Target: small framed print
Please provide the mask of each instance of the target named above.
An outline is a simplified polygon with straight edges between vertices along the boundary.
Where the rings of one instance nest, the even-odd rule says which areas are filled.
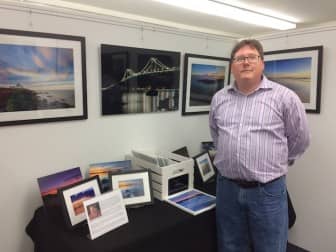
[[[211,160],[208,152],[204,152],[194,157],[196,168],[197,166],[197,171],[198,171],[203,182],[206,182],[213,178],[215,175],[215,171]]]
[[[111,174],[111,182],[113,190],[120,189],[122,194],[123,200],[126,206],[127,207],[134,206],[138,206],[145,205],[153,203],[153,198],[151,185],[150,180],[150,175],[149,171],[145,170],[132,170],[134,171],[129,171],[118,174]]]
[[[86,219],[85,211],[83,203],[86,200],[91,199],[97,196],[101,195],[101,190],[99,182],[98,176],[95,176],[61,189],[59,192],[60,198],[62,202],[64,212],[67,226],[70,228],[72,228],[85,221]]]

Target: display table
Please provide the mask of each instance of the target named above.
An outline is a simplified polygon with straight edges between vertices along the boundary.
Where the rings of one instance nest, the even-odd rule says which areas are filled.
[[[161,251],[159,252],[199,251],[216,252],[216,240],[215,208],[206,212],[196,216],[191,215],[167,203],[155,200],[153,205],[146,206],[127,210],[129,219],[129,223],[122,226],[94,240],[90,240],[85,236],[89,229],[84,225],[74,230],[67,230],[61,215],[60,217],[49,218],[43,207],[37,209],[32,219],[26,228],[26,231],[33,241],[35,246],[35,252],[118,252]]]

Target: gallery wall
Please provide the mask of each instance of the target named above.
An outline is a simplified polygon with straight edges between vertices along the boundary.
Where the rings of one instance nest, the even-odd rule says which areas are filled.
[[[336,201],[334,196],[336,192],[336,185],[335,181],[336,173],[334,158],[335,154],[334,144],[336,140],[335,125],[336,127],[335,106],[335,101],[336,87],[335,83],[336,75],[335,69],[336,57],[336,24],[329,24],[323,26],[306,29],[300,31],[284,33],[279,33],[271,35],[257,37],[263,44],[266,51],[280,50],[292,48],[309,47],[314,46],[323,45],[323,62],[322,79],[321,110],[320,114],[308,114],[309,125],[311,132],[311,144],[308,150],[294,166],[289,168],[289,172],[287,177],[289,190],[297,216],[297,221],[289,233],[289,238],[291,242],[300,246],[310,251],[332,252],[336,250],[335,232],[336,228]]]
[[[100,79],[100,44],[110,44],[181,52],[181,56],[185,53],[201,54],[212,56],[228,56],[234,42],[233,39],[220,38],[170,29],[164,30],[160,27],[148,28],[122,21],[115,22],[97,17],[93,18],[73,15],[65,15],[51,11],[40,11],[23,8],[8,8],[0,5],[1,28],[84,36],[86,40],[87,86],[88,102],[88,116],[87,120],[0,127],[0,137],[2,144],[0,148],[0,165],[2,173],[1,192],[0,242],[2,251],[11,252],[26,252],[33,251],[33,243],[25,233],[25,227],[34,214],[34,210],[42,204],[36,178],[70,168],[79,166],[83,174],[87,174],[89,164],[94,163],[121,160],[134,149],[173,150],[186,145],[193,156],[200,152],[200,142],[210,140],[207,115],[181,116],[181,103],[182,99],[180,95],[180,109],[175,112],[166,112],[139,114],[101,116]],[[180,92],[182,94],[182,73],[181,71]],[[183,57],[180,64],[183,70]]]

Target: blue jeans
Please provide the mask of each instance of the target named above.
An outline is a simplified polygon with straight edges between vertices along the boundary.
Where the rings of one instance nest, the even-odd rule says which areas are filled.
[[[234,182],[218,174],[217,181],[217,187],[216,198],[217,202],[216,209],[218,252],[242,252],[249,251],[253,247],[253,252],[286,252],[288,232],[288,211],[285,176],[268,184],[251,188],[241,188]]]

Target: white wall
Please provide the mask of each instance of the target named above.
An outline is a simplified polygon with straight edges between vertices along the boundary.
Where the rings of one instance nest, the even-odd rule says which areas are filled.
[[[233,43],[233,39],[202,38],[192,37],[179,31],[160,32],[160,28],[154,31],[146,30],[142,34],[141,29],[65,17],[37,14],[33,9],[32,13],[15,9],[5,9],[0,6],[1,28],[25,30],[82,36],[86,37],[87,66],[88,120],[1,127],[0,132],[1,145],[0,150],[1,155],[0,164],[2,174],[0,186],[1,195],[0,236],[1,251],[10,252],[20,251],[25,252],[33,251],[33,245],[30,239],[25,233],[25,227],[33,215],[35,209],[42,204],[36,178],[77,166],[81,167],[82,173],[86,174],[89,163],[120,160],[133,149],[146,148],[153,149],[172,150],[186,145],[193,156],[199,152],[201,141],[210,140],[207,119],[207,115],[181,117],[181,109],[175,112],[144,114],[106,116],[102,117],[100,111],[100,54],[99,49],[101,43],[167,50],[215,56],[228,56]],[[182,74],[181,76],[181,94],[182,92]]]
[[[274,34],[270,36],[259,37],[264,46],[265,51],[269,51],[285,49],[323,45],[324,49],[323,54],[322,88],[321,101],[321,114],[308,114],[308,118],[312,137],[311,146],[301,159],[290,169],[288,177],[288,186],[297,216],[297,221],[289,234],[290,241],[310,251],[319,252],[336,252],[336,246],[335,234],[336,230],[336,185],[335,152],[334,145],[336,141],[336,132],[335,134],[336,122],[335,98],[336,90],[336,73],[335,69],[336,59],[336,25],[304,30],[300,32]]]

